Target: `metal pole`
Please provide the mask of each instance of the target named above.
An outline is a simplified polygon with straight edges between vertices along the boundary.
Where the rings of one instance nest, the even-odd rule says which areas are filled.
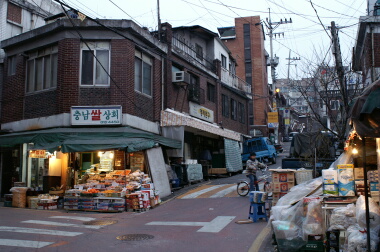
[[[366,155],[366,143],[365,138],[364,136],[362,140],[363,152],[363,163],[364,177],[365,187],[364,185],[365,193],[365,202],[366,216],[366,220],[367,238],[367,251],[371,251],[370,246],[370,224],[369,209],[368,190],[368,181],[367,174]]]

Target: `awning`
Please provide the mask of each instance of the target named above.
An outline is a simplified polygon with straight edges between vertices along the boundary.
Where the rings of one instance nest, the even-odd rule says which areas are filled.
[[[201,130],[207,132],[230,139],[237,141],[241,141],[241,134],[237,132],[220,127],[217,125],[203,121],[199,119],[192,117],[170,109],[166,109],[165,111],[161,111],[161,127],[172,126],[186,126]]]
[[[128,127],[108,127],[106,128],[56,128],[23,132],[11,133],[0,136],[0,146],[6,147],[26,143],[34,143],[34,148],[37,149],[56,150],[60,146],[62,152],[77,152],[101,150],[114,149],[122,149],[128,152],[132,152],[151,148],[158,144],[171,148],[181,148],[181,141],[170,139],[159,135]]]
[[[351,110],[351,117],[354,128],[359,135],[363,137],[380,137],[380,79],[366,88],[360,96],[356,100]]]

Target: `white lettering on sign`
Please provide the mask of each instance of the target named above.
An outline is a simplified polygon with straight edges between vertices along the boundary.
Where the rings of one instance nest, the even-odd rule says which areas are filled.
[[[196,231],[199,232],[204,232],[217,233],[219,232],[229,224],[236,216],[219,216],[209,222],[168,222],[160,221],[150,222],[145,225],[150,225],[181,226],[199,226],[203,227]]]

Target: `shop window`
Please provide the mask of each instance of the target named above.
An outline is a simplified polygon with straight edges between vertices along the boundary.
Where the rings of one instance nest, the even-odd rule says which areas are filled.
[[[136,170],[144,171],[144,154],[141,150],[141,152],[137,152],[131,153],[129,155],[129,167],[131,171],[131,172],[138,171]]]
[[[107,42],[82,42],[81,45],[81,85],[86,86],[106,86],[110,84],[109,72],[110,68],[110,44]]]
[[[56,88],[57,84],[58,57],[58,47],[54,46],[29,53],[29,58],[27,62],[27,87],[26,89],[27,93]]]
[[[135,90],[141,93],[151,96],[152,94],[152,68],[153,62],[152,58],[145,54],[139,51],[135,51],[135,80],[134,78],[135,84]]]
[[[237,120],[237,104],[236,100],[232,99],[231,100],[231,119],[236,120]]]
[[[208,101],[210,101],[214,103],[215,103],[215,85],[211,84],[212,83],[207,83],[207,97]]]
[[[229,117],[229,100],[228,96],[227,96],[223,94],[222,95],[222,115],[226,117]]]

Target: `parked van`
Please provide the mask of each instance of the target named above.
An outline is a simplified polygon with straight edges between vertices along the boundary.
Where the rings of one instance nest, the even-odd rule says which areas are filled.
[[[300,132],[290,132],[289,135],[289,141],[291,142],[295,134],[298,134]]]
[[[260,162],[264,162],[264,159],[268,160],[272,163],[275,164],[277,155],[275,147],[268,137],[256,137],[258,138],[253,138],[248,140],[243,143],[243,152],[242,157],[243,165],[245,165],[245,162],[249,159],[250,153],[254,152],[256,153],[256,157]]]

